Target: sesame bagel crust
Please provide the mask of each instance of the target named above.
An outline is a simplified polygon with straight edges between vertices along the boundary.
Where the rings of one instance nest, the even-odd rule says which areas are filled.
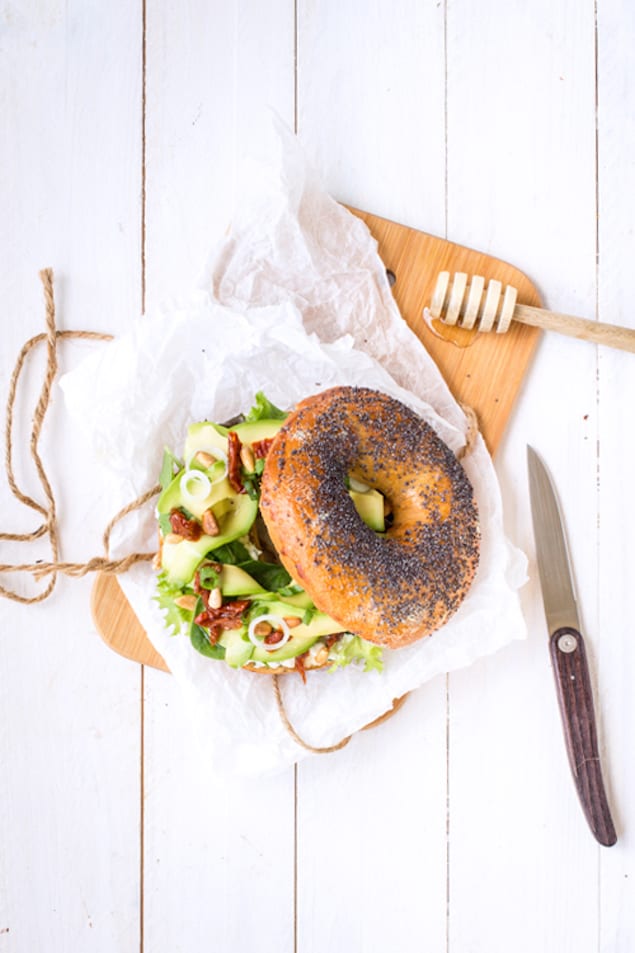
[[[479,551],[479,523],[472,488],[458,460],[427,423],[400,402],[380,392],[360,387],[335,387],[300,402],[274,439],[267,455],[261,489],[261,511],[272,540],[286,569],[306,590],[316,606],[353,632],[372,642],[393,648],[404,646],[432,633],[446,622],[462,603],[477,570]],[[344,484],[348,475],[382,492],[392,507],[393,522],[384,534],[377,534],[361,520]]]

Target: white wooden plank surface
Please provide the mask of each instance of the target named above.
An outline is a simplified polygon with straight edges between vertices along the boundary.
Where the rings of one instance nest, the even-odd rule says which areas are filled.
[[[453,3],[448,19],[448,229],[451,236],[519,263],[535,279],[552,309],[595,317],[595,120],[593,4],[510,3],[500,10],[491,8],[474,44],[479,10],[467,3]],[[451,678],[450,878],[451,882],[450,948],[479,951],[594,950],[597,944],[597,849],[587,830],[569,778],[548,656],[547,636],[536,578],[524,593],[529,635],[528,642]],[[590,438],[596,428],[596,352],[594,348],[553,335],[544,337],[497,465],[510,505],[507,511],[509,529],[531,558],[530,572],[535,572],[525,469],[527,442],[543,453],[566,497],[565,508],[582,599],[582,616],[590,626],[596,617],[597,547],[591,540],[596,521],[596,442]],[[454,144],[478,142],[467,163]],[[558,880],[536,874],[544,869],[558,870]],[[476,877],[483,890],[474,891]]]
[[[328,949],[385,950],[445,949],[446,937],[447,850],[446,831],[447,763],[446,749],[447,697],[445,678],[437,678],[408,702],[392,720],[355,740],[355,750],[302,765],[298,772],[298,888],[299,949],[313,951]],[[341,201],[408,224],[426,223],[426,230],[442,234],[445,226],[444,17],[440,5],[411,3],[338,4],[333,2],[298,5],[298,133],[331,191]],[[348,890],[337,890],[334,903],[325,906],[321,898],[332,893],[335,857],[339,883],[363,885],[363,907],[353,913]],[[346,791],[346,811],[332,811],[342,791]],[[373,862],[376,856],[392,857],[393,861],[384,867]]]
[[[629,414],[635,398],[633,365],[623,355],[602,348],[598,360],[599,510],[598,622],[595,656],[602,701],[602,736],[611,755],[609,781],[623,835],[622,850],[601,856],[599,875],[599,945],[601,951],[627,951],[635,946],[635,875],[632,807],[635,775],[632,751],[635,723],[635,703],[632,690],[632,674],[635,669],[635,655],[632,638],[632,541],[635,530],[635,516],[629,475],[635,462]],[[635,147],[635,92],[631,80],[635,36],[635,12],[628,4],[606,0],[598,11],[598,190],[600,213],[598,221],[598,317],[602,320],[635,327],[629,292],[629,281],[635,256],[633,225],[635,218],[635,170],[632,163]]]
[[[298,2],[298,83],[297,109],[299,137],[336,197],[348,204],[417,228],[425,221],[427,231],[442,235],[445,227],[445,105],[444,4],[401,0],[396,5],[385,2],[361,3],[313,2]]]
[[[53,599],[36,608],[0,601],[0,952],[225,950],[413,950],[625,953],[635,946],[633,649],[630,599],[633,449],[627,412],[633,397],[632,356],[545,334],[497,460],[510,536],[528,552],[530,579],[523,593],[529,640],[415,694],[391,721],[362,735],[336,755],[320,757],[269,780],[227,786],[199,761],[190,722],[172,678],[125,662],[107,651],[93,630],[88,611],[89,581],[61,581]],[[0,389],[4,397],[14,356],[23,340],[43,326],[37,269],[51,263],[57,270],[62,325],[120,332],[141,309],[142,287],[149,307],[195,282],[211,244],[231,217],[237,163],[246,146],[259,146],[269,105],[297,131],[335,197],[509,259],[529,274],[552,308],[633,326],[628,294],[633,255],[634,13],[624,0],[483,3],[302,0],[100,3],[4,2],[0,10],[0,184],[2,216]],[[596,846],[585,826],[566,765],[535,572],[525,473],[526,443],[542,451],[562,492],[598,699],[607,773],[620,840],[609,852]],[[43,444],[60,502],[65,557],[81,559],[98,551],[103,520],[88,492],[67,485],[67,461],[81,474],[81,448],[54,404]],[[29,515],[11,515],[3,487],[1,530],[31,527]],[[65,367],[82,356],[78,345],[63,349]],[[27,466],[19,476],[36,492]]]
[[[27,607],[1,601],[0,678],[0,949],[11,951],[59,950],[132,951],[139,947],[140,672],[122,667],[96,636],[88,607],[90,582],[61,580],[51,601]],[[128,3],[97,4],[40,2],[2,5],[0,16],[0,101],[3,107],[0,176],[2,223],[0,269],[3,297],[0,359],[3,406],[12,365],[25,339],[43,330],[43,301],[37,270],[50,264],[57,270],[60,326],[112,330],[114,317],[139,308],[140,295],[140,18]],[[82,452],[54,399],[42,448],[58,500],[65,559],[81,560],[100,551],[104,517],[100,501],[90,497],[91,474],[82,465]],[[0,530],[27,531],[37,526],[36,515],[12,503],[3,481]],[[2,555],[17,561],[48,555],[44,545],[3,545]],[[30,403],[23,403],[21,447],[41,378],[42,360],[34,360]],[[19,480],[39,498],[43,498],[25,452],[17,456]],[[69,368],[86,348],[60,348],[60,366]],[[74,486],[67,483],[69,468],[76,478]]]
[[[274,107],[289,124],[293,124],[294,30],[289,4],[260,5],[256,2],[222,5],[191,1],[184,5],[154,3],[147,5],[146,55],[146,295],[149,307],[196,284],[210,248],[231,221],[236,161],[246,144],[264,131],[266,107]],[[284,951],[294,948],[295,783],[293,770],[277,778],[243,783],[230,788],[201,765],[197,742],[173,680],[158,672],[145,673],[144,944],[149,951],[170,951],[198,949]],[[272,909],[276,911],[272,930],[262,928],[270,921]],[[166,917],[166,896],[175,899]]]

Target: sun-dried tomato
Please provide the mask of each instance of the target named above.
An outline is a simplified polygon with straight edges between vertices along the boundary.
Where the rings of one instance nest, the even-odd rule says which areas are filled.
[[[237,493],[244,493],[245,491],[241,475],[241,460],[240,456],[241,448],[241,442],[238,434],[234,431],[230,430],[227,437],[228,443],[228,458],[227,462],[228,470],[228,479],[231,487]]]
[[[242,621],[242,614],[251,603],[247,600],[235,600],[225,603],[217,609],[211,608],[206,604],[205,608],[194,620],[196,624],[206,629],[209,633],[211,644],[216,644],[223,630],[238,629]],[[200,596],[206,601],[202,591]]]
[[[295,670],[301,677],[303,682],[306,684],[306,672],[304,663],[306,658],[307,652],[302,655],[296,656],[295,661]]]
[[[270,448],[274,438],[265,438],[252,442],[252,449],[256,459],[260,459],[265,458]]]
[[[202,535],[202,529],[196,518],[189,519],[180,509],[172,509],[169,515],[169,520],[173,532],[185,539],[193,541],[197,541]]]
[[[341,637],[341,633],[337,633],[335,634],[331,634],[325,637],[323,641],[327,648],[331,648]]]
[[[284,637],[284,632],[280,629],[274,629],[266,635],[263,640],[267,645],[274,645],[281,641]]]

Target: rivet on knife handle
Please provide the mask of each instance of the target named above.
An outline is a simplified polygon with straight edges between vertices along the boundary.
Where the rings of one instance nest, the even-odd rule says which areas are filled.
[[[550,640],[550,650],[564,729],[566,747],[571,769],[585,816],[596,839],[604,846],[613,846],[617,840],[604,786],[599,755],[591,684],[584,642],[581,633],[573,627],[562,627],[553,633]]]

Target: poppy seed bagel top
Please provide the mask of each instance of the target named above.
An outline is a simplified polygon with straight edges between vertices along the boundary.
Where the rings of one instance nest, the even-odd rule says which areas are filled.
[[[441,627],[460,606],[477,570],[480,538],[478,516],[472,488],[460,463],[431,427],[402,402],[367,387],[334,387],[300,402],[274,438],[266,458],[261,488],[261,511],[272,540],[286,569],[311,597],[316,606],[355,633],[372,642],[395,648],[414,642]],[[392,507],[392,522],[385,533],[377,533],[362,521],[347,490],[346,477],[352,477],[380,491]]]

